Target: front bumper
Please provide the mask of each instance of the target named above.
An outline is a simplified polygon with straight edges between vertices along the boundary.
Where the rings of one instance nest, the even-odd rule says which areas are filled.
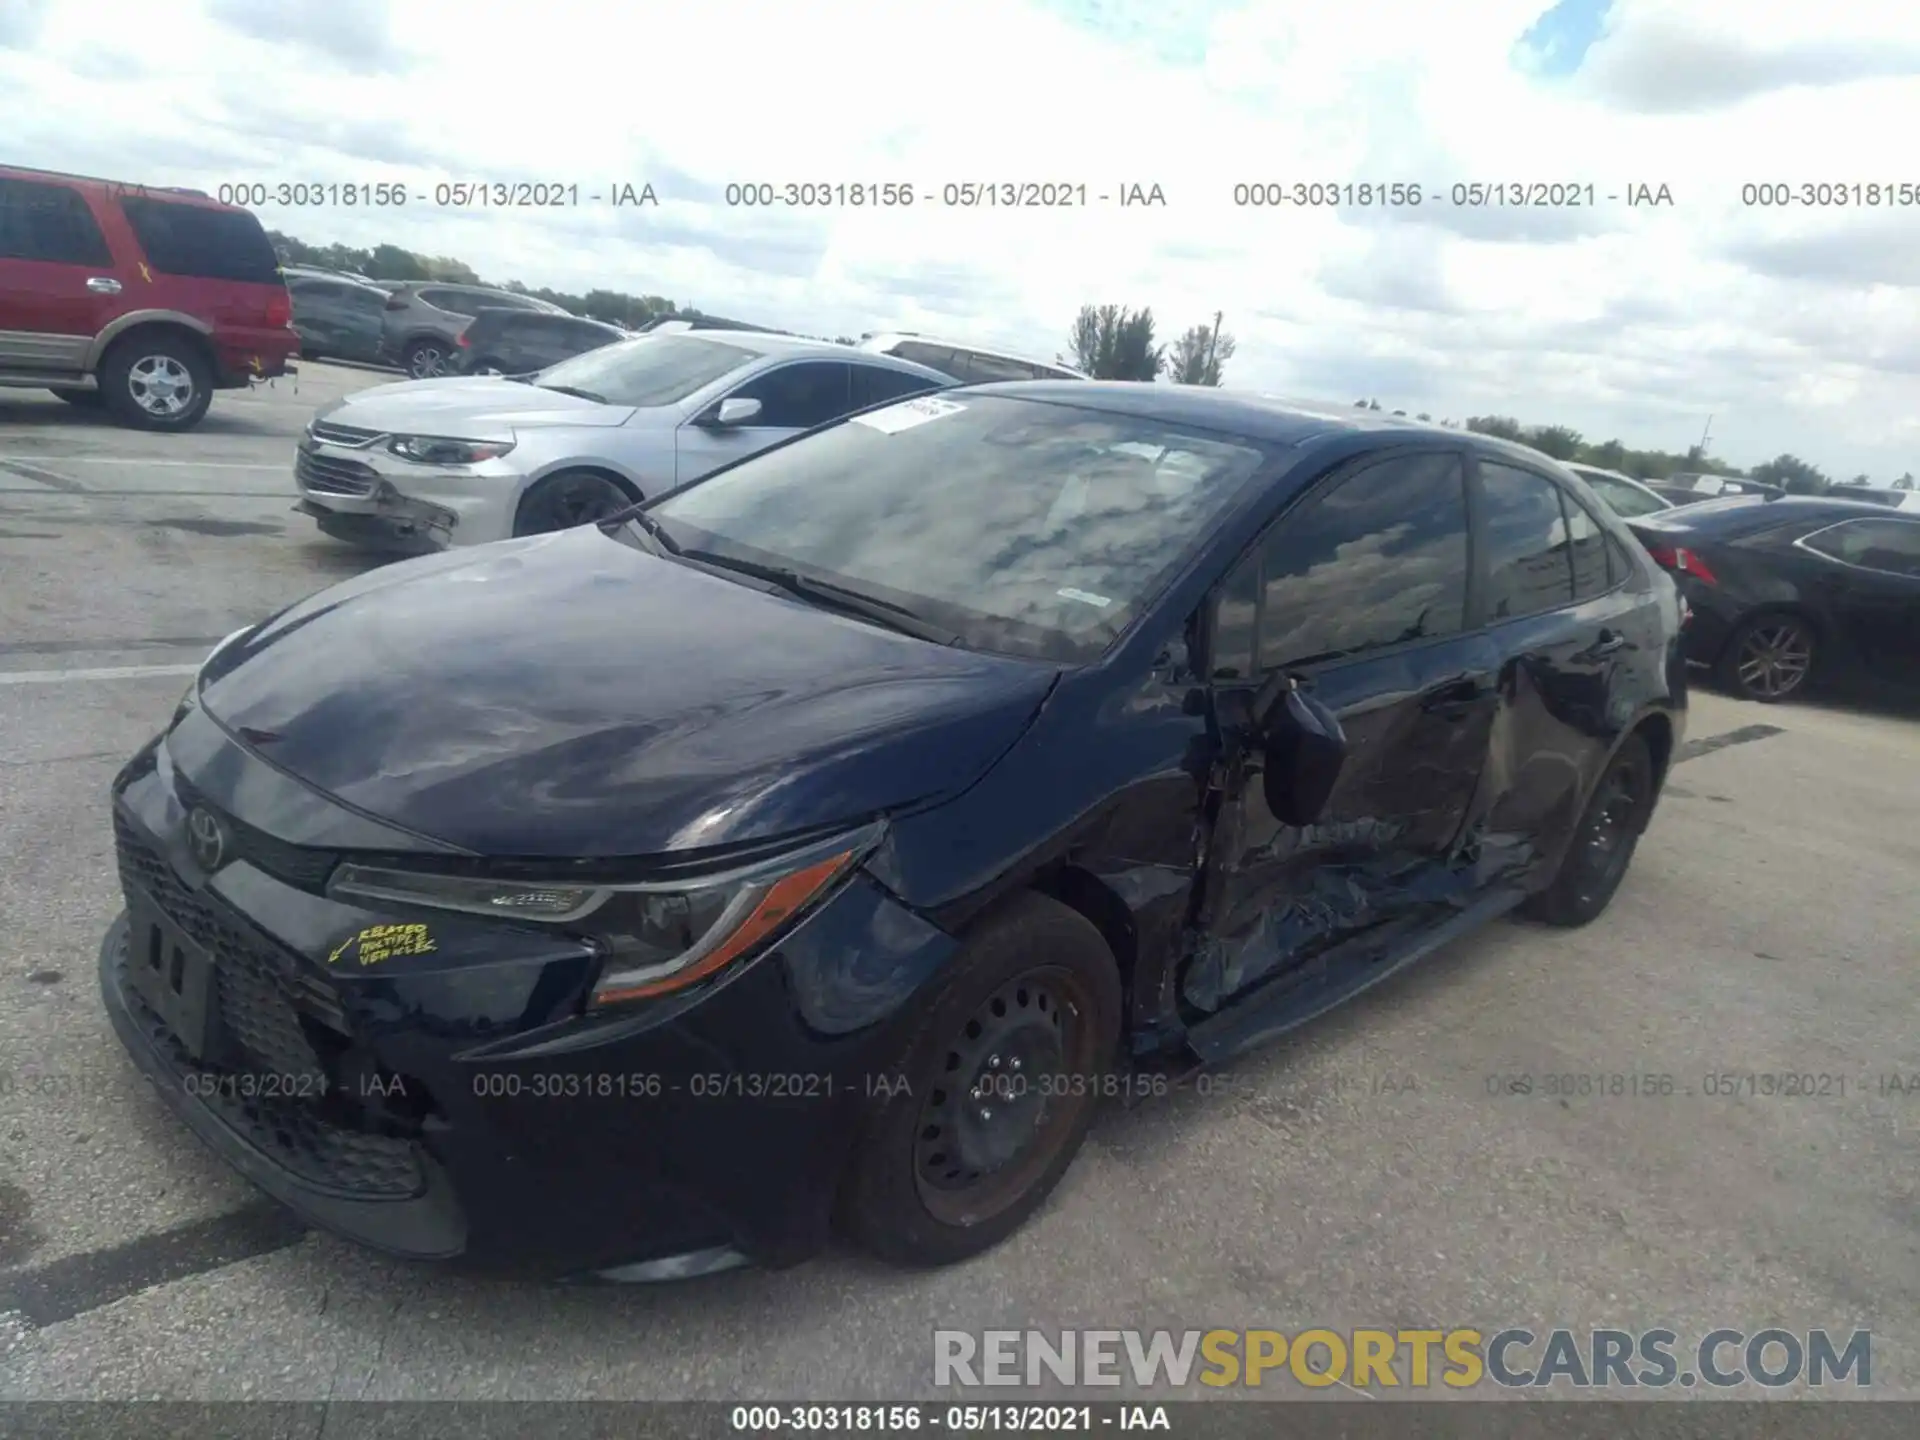
[[[322,522],[322,527],[347,538],[382,537],[431,549],[487,543],[512,537],[515,511],[525,482],[506,458],[468,466],[431,466],[400,460],[373,446],[347,446],[304,440],[296,451],[295,482],[301,503],[295,507]]]
[[[897,1015],[917,988],[952,952],[952,941],[858,874],[774,948],[699,996],[596,1018],[580,1013],[593,966],[584,946],[546,931],[433,916],[434,950],[368,967],[328,965],[328,957],[368,925],[420,919],[365,911],[326,898],[296,849],[236,822],[248,840],[237,857],[206,877],[186,858],[185,815],[239,768],[231,753],[193,778],[174,773],[163,744],[132,763],[115,784],[114,817],[122,886],[136,915],[159,914],[213,956],[216,1048],[195,1060],[132,980],[152,948],[118,918],[100,948],[104,1006],[130,1055],[188,1127],[240,1174],[313,1225],[401,1258],[442,1261],[493,1273],[563,1277],[642,1268],[722,1266],[731,1255],[774,1266],[802,1260],[825,1242],[837,1180],[868,1092],[899,1044]]]

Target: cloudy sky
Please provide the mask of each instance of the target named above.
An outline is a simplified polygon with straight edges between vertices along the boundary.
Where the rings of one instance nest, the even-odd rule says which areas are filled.
[[[1920,208],[1745,207],[1744,183],[1920,185],[1920,7],[1905,0],[1452,0],[1343,0],[1339,5],[1221,0],[969,0],[969,4],[628,0],[173,0],[167,5],[0,0],[0,159],[155,183],[399,180],[424,193],[443,180],[653,183],[660,208],[468,212],[414,203],[402,213],[260,207],[265,223],[313,242],[393,243],[466,260],[487,277],[582,290],[599,284],[811,332],[922,329],[1054,355],[1081,303],[1151,305],[1167,334],[1223,311],[1239,343],[1228,385],[1462,417],[1491,412],[1681,450],[1711,421],[1714,451],[1744,465],[1790,450],[1836,474],[1920,472]],[[1054,180],[1101,193],[1159,184],[1165,208],[1052,210],[754,211],[726,206],[727,183],[761,181],[904,182],[937,196],[947,181]],[[1328,211],[1236,208],[1234,185],[1253,182],[1415,182],[1429,197],[1419,209]],[[1600,203],[1579,211],[1451,206],[1454,183],[1592,183]],[[1671,207],[1635,208],[1604,198],[1640,184],[1669,187]]]

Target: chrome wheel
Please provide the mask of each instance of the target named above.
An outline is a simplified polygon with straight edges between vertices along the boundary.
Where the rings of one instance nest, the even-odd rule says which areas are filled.
[[[166,354],[150,354],[134,361],[127,373],[127,389],[132,402],[144,413],[163,420],[172,419],[186,412],[192,405],[196,394],[193,376],[176,357]]]
[[[408,356],[408,373],[414,379],[435,378],[446,374],[446,356],[444,351],[434,345],[417,345],[410,350]]]
[[[1800,689],[1810,670],[1813,646],[1811,633],[1803,622],[1787,617],[1762,621],[1748,627],[1738,643],[1734,671],[1741,689],[1757,699],[1780,700]]]

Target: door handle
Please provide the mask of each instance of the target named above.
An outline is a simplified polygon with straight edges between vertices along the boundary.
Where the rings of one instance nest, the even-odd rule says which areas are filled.
[[[1599,659],[1616,653],[1626,648],[1628,644],[1627,637],[1618,632],[1610,630],[1602,630],[1596,644],[1587,651],[1588,658]]]
[[[1451,685],[1429,697],[1422,706],[1423,713],[1449,721],[1456,721],[1466,718],[1474,712],[1485,692],[1476,682],[1470,680]]]
[[[111,295],[120,294],[123,288],[121,282],[109,277],[91,277],[85,283],[88,290],[93,293]]]

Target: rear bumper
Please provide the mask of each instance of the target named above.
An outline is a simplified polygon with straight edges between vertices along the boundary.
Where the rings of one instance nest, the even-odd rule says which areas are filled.
[[[299,352],[301,343],[298,334],[290,328],[276,329],[244,329],[216,332],[212,338],[217,388],[241,388],[257,380],[276,378],[288,373],[290,360]]]

